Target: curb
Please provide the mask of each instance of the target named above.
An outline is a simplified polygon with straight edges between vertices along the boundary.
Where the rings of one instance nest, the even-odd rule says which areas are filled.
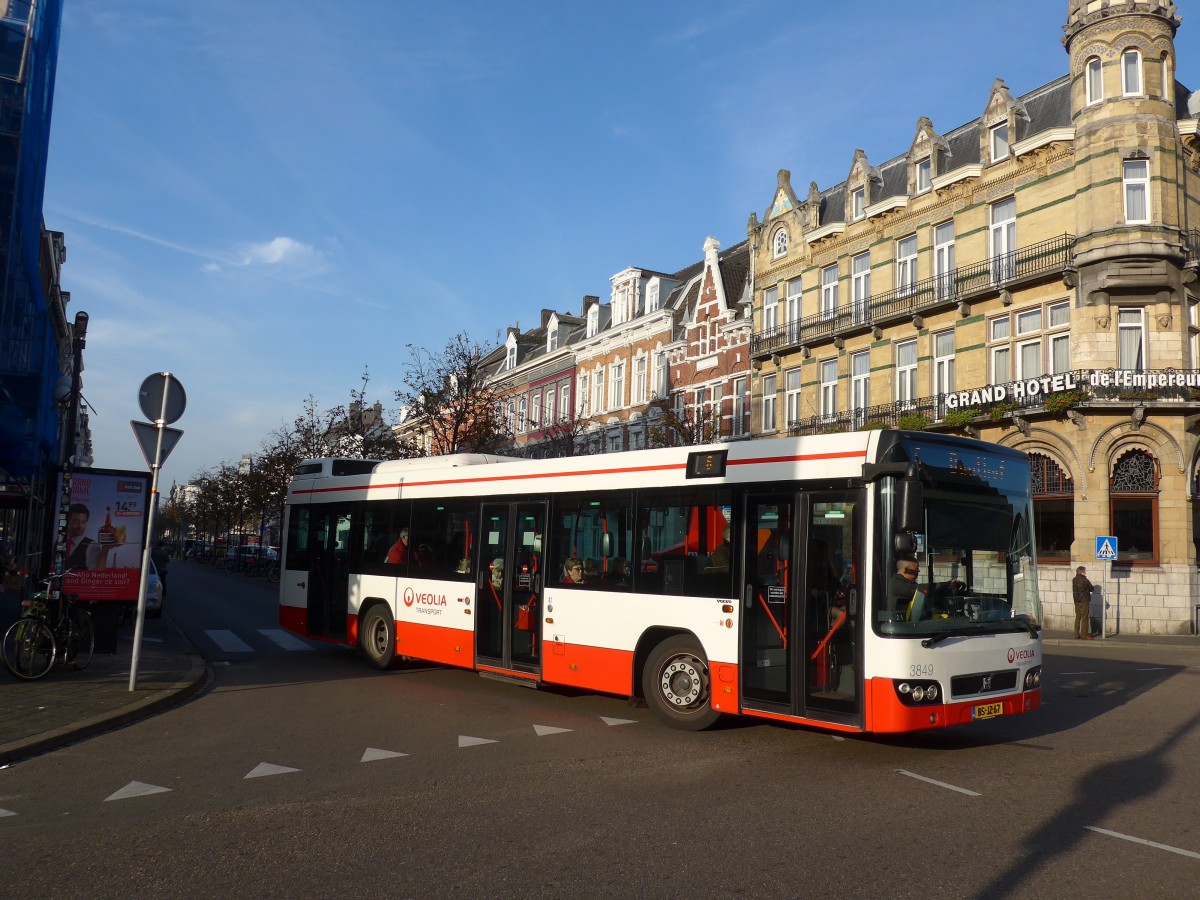
[[[11,742],[0,748],[0,768],[7,766],[132,723],[184,702],[206,688],[215,677],[212,669],[194,648],[186,651],[189,660],[189,671],[173,685],[150,693],[114,710],[77,722]],[[178,627],[172,622],[172,626],[180,633]]]

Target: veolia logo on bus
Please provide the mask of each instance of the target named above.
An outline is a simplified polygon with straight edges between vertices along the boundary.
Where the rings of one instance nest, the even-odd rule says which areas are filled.
[[[412,587],[406,587],[403,596],[403,601],[406,607],[418,606],[417,612],[428,614],[436,614],[440,612],[439,607],[446,607],[448,603],[444,594],[437,594],[430,592],[416,592]]]

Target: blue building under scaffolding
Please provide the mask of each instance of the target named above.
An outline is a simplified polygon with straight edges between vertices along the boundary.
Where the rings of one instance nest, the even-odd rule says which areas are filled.
[[[44,568],[43,555],[55,510],[54,485],[65,406],[62,401],[64,379],[71,374],[73,334],[65,311],[69,296],[59,287],[59,272],[66,255],[62,234],[44,230],[43,199],[63,0],[0,0],[0,564],[33,570]]]

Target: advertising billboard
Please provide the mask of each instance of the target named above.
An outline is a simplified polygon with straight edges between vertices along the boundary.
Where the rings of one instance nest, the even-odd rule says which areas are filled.
[[[142,556],[147,538],[146,526],[150,493],[150,474],[145,472],[92,469],[79,469],[72,474],[70,503],[67,513],[67,541],[63,569],[72,573],[63,589],[77,595],[82,602],[105,601],[136,602],[139,590]],[[61,496],[62,484],[60,475],[58,496]]]

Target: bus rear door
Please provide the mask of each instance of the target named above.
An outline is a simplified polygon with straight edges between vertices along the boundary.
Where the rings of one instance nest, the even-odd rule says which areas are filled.
[[[527,674],[541,674],[540,649],[543,614],[542,538],[546,519],[545,503],[484,503],[479,539],[480,549],[475,605],[476,665],[484,669],[498,669]]]

